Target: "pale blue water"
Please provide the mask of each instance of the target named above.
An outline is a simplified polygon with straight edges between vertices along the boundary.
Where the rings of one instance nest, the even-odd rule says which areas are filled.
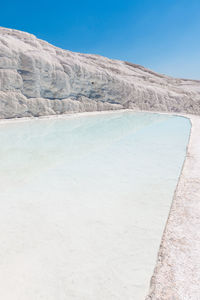
[[[72,117],[64,119],[34,120],[0,125],[0,234],[1,238],[0,253],[0,294],[4,296],[4,300],[10,299],[31,300],[43,299],[54,300],[82,300],[143,299],[147,293],[150,279],[155,263],[161,237],[169,211],[173,195],[185,156],[190,130],[190,124],[187,118],[147,113],[123,112],[119,113]]]

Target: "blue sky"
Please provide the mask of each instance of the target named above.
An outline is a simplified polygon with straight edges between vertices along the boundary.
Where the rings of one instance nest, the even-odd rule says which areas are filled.
[[[34,34],[39,38],[43,39],[59,47],[79,52],[100,54],[109,57],[128,61],[143,65],[158,72],[178,77],[191,78],[200,79],[200,0],[141,0],[133,1],[104,0],[98,1],[93,0],[55,1],[38,0],[32,1],[23,0],[13,1],[1,1],[0,25],[6,27],[13,28],[29,32]]]

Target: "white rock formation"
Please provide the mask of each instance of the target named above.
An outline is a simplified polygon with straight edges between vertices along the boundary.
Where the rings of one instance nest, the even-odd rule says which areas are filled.
[[[200,299],[200,216],[200,142],[199,138],[200,126],[200,116],[186,116],[190,118],[192,125],[191,134],[186,158],[179,181],[177,186],[166,226],[162,239],[155,270],[151,282],[150,291],[146,300],[196,300]]]
[[[67,113],[72,112],[95,111],[128,108],[163,111],[182,112],[196,114],[200,114],[200,81],[173,78],[155,73],[141,66],[122,61],[109,59],[101,56],[75,53],[55,47],[44,41],[38,39],[33,35],[19,31],[0,27],[0,118],[6,118],[36,116]]]

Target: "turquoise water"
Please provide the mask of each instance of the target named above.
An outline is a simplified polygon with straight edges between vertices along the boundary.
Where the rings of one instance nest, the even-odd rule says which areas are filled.
[[[174,192],[184,159],[190,131],[190,122],[186,118],[164,115],[145,113],[122,112],[118,113],[71,117],[63,119],[34,120],[0,124],[0,233],[1,238],[0,253],[0,293],[5,299],[35,300],[39,299],[58,300],[113,300],[143,299],[148,292],[149,282],[155,265],[157,253]]]

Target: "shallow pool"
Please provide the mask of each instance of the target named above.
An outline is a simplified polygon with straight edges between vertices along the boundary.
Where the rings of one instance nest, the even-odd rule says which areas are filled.
[[[144,299],[148,291],[150,279],[154,268],[161,238],[169,211],[173,195],[184,160],[190,129],[189,119],[174,116],[145,113],[122,112],[84,116],[69,116],[63,119],[48,119],[0,124],[0,283],[0,294],[3,300],[15,299],[26,300],[123,300]]]

